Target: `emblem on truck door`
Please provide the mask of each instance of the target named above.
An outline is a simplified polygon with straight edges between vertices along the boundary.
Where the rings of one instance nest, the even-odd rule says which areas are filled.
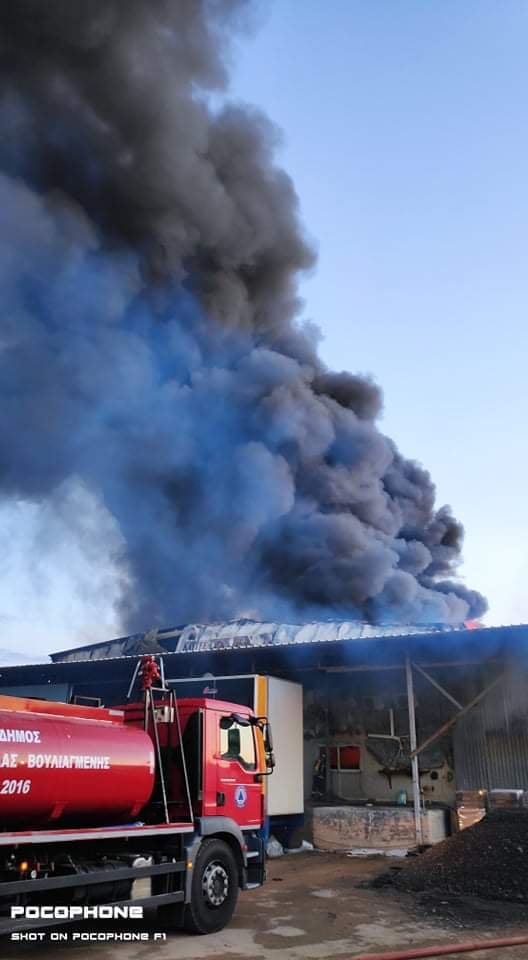
[[[247,799],[247,792],[245,787],[241,785],[238,785],[235,791],[234,797],[237,808],[242,808],[246,805]]]

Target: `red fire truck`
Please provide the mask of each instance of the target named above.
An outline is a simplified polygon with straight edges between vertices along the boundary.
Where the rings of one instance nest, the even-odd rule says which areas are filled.
[[[256,717],[249,708],[206,698],[177,700],[174,691],[163,690],[155,661],[147,656],[141,663],[142,699],[116,710],[2,696],[0,706],[0,934],[77,919],[114,916],[138,917],[138,908],[158,907],[166,925],[182,925],[189,931],[203,934],[220,930],[232,917],[239,890],[261,885],[264,879],[263,804],[263,778],[274,769],[271,734],[266,718]],[[147,895],[138,890],[138,880],[147,881]]]

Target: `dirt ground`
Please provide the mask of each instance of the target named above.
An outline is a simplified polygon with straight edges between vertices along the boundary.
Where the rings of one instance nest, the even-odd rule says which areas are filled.
[[[64,960],[170,960],[218,960],[325,960],[329,958],[352,959],[356,954],[401,949],[410,946],[442,944],[528,933],[528,912],[526,906],[436,897],[432,894],[403,894],[388,886],[373,890],[369,881],[391,869],[387,859],[359,860],[342,855],[313,852],[287,856],[269,862],[268,881],[263,888],[241,894],[234,920],[223,932],[206,937],[192,937],[178,933],[167,936],[167,941],[152,940],[154,933],[162,928],[154,920],[145,926],[151,933],[150,942],[109,944],[100,943],[23,944],[4,941],[0,946],[0,955],[7,960],[34,957],[44,960],[60,957]],[[528,960],[528,945],[514,948],[453,955],[460,958],[469,956],[479,960]]]

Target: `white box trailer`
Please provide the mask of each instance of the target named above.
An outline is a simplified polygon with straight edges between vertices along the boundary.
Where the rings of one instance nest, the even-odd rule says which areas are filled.
[[[301,685],[271,676],[260,677],[265,682],[267,707],[264,712],[270,720],[272,731],[277,731],[274,740],[274,749],[276,764],[273,774],[267,778],[266,805],[266,814],[271,817],[299,814],[304,813],[303,756],[303,690]]]
[[[272,676],[252,674],[247,675],[213,676],[208,674],[200,678],[182,679],[166,678],[166,683],[175,689],[178,697],[203,696],[242,704],[251,707],[257,715],[268,716],[274,737],[274,749],[276,765],[272,775],[264,778],[265,804],[266,817],[273,818],[304,814],[303,762],[303,692],[302,685]]]

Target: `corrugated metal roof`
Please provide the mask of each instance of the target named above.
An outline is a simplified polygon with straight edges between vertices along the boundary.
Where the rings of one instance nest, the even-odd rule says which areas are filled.
[[[352,621],[315,621],[304,624],[289,624],[267,621],[241,619],[201,624],[192,624],[115,639],[51,654],[53,660],[97,659],[133,655],[144,652],[167,652],[183,653],[271,646],[372,639],[391,638],[436,632],[443,632],[441,628],[402,625],[382,626]]]
[[[168,652],[189,653],[275,646],[304,645],[350,641],[387,640],[405,637],[465,634],[475,634],[475,628],[456,627],[437,625],[375,625],[354,621],[337,620],[315,621],[303,624],[289,624],[270,621],[259,621],[248,619],[235,620],[201,624],[189,624],[111,640],[106,642],[51,653],[52,661],[95,660],[137,655],[145,652],[158,653]],[[521,629],[526,631],[528,638],[528,625],[519,624],[508,627],[478,627],[478,631],[484,631],[488,634],[506,629]]]
[[[352,621],[316,621],[303,624],[288,624],[268,621],[239,620],[206,624],[188,624],[181,632],[175,649],[177,653],[259,646],[303,644],[352,640],[376,639],[411,635],[430,632],[430,628],[397,625],[386,627]]]

